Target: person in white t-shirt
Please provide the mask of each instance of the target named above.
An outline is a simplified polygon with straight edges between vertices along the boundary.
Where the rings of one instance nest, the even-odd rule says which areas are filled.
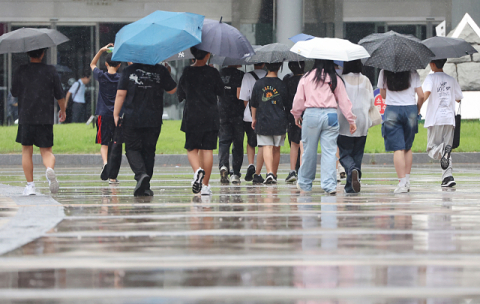
[[[393,193],[406,193],[410,191],[410,176],[413,159],[413,155],[411,148],[417,132],[418,134],[418,110],[415,95],[418,95],[418,103],[423,103],[424,97],[419,75],[416,71],[394,72],[380,70],[377,87],[380,88],[381,96],[385,99],[386,107],[384,114],[384,122],[382,125],[382,132],[385,144],[385,151],[394,151],[394,163],[396,172],[399,179],[399,183]]]
[[[259,63],[254,65],[254,71],[245,74],[242,81],[241,88],[237,91],[238,95],[238,99],[243,100],[245,105],[244,119],[244,131],[247,136],[247,155],[249,164],[245,178],[245,181],[253,181],[253,183],[264,183],[260,173],[263,165],[263,155],[261,146],[258,148],[257,161],[257,167],[255,168],[254,162],[255,152],[255,148],[257,145],[257,139],[255,131],[251,127],[252,120],[251,111],[249,103],[253,88],[257,80],[263,78],[267,73],[264,69],[264,63]]]
[[[455,101],[460,102],[463,96],[460,86],[456,80],[443,72],[443,67],[447,60],[445,59],[431,61],[430,65],[431,69],[434,73],[428,75],[423,83],[422,88],[425,94],[425,101],[430,97],[427,107],[425,122],[424,128],[427,128],[427,153],[432,159],[441,160],[442,174],[442,187],[454,187],[456,183],[452,175],[452,165],[451,156],[455,125]],[[420,112],[423,102],[418,104],[418,112]]]
[[[72,95],[73,105],[67,104],[72,107],[72,118],[71,122],[75,123],[84,122],[86,121],[85,115],[86,107],[85,95],[86,85],[90,82],[91,78],[91,71],[86,71],[82,74],[82,78],[78,79],[78,81],[73,84],[67,93],[66,98],[67,102]]]

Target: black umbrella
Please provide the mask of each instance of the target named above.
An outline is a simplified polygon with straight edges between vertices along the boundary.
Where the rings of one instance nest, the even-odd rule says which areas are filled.
[[[4,34],[0,38],[0,54],[11,53],[23,53],[38,49],[46,48],[61,44],[69,40],[67,37],[56,30],[41,28],[43,29],[29,28],[23,28]]]
[[[441,37],[432,37],[421,42],[428,47],[435,55],[434,59],[460,58],[467,55],[471,55],[478,52],[476,49],[463,39],[459,38]]]
[[[309,59],[297,54],[290,51],[290,47],[284,44],[278,43],[273,43],[271,44],[265,45],[255,50],[255,55],[252,56],[246,59],[246,62],[255,64],[256,63],[272,63],[288,61],[305,61]]]
[[[255,53],[251,45],[244,35],[236,28],[230,25],[223,23],[221,19],[217,21],[209,19],[205,19],[202,31],[202,42],[196,46],[197,48],[211,53],[215,55],[233,58],[245,58],[254,54]]]
[[[420,40],[413,36],[400,34],[390,30],[389,32],[380,34],[372,34],[360,40],[358,44],[364,47],[370,53],[370,58],[364,61],[364,65],[379,68],[393,72],[412,71],[410,70],[424,69],[430,62],[435,55],[429,48],[422,44]]]
[[[164,61],[168,62],[169,61],[174,61],[188,59],[193,59],[194,57],[190,51],[190,49],[187,49],[174,55],[164,60]]]

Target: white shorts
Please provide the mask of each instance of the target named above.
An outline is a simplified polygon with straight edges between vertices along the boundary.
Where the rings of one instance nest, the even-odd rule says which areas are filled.
[[[286,136],[285,134],[281,135],[258,135],[257,133],[257,145],[260,146],[272,146],[279,147],[284,145],[285,138]]]

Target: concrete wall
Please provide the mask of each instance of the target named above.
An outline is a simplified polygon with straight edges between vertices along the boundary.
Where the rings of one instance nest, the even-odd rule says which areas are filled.
[[[465,14],[465,13],[469,13],[473,20],[478,24],[480,24],[480,0],[453,0],[452,9],[452,22],[455,26],[459,23]]]

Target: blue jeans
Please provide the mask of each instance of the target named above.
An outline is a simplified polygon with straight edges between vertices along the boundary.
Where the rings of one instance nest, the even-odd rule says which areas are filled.
[[[304,148],[304,152],[302,156],[302,163],[298,175],[298,184],[303,191],[311,191],[312,187],[312,183],[315,178],[316,171],[318,143],[320,140],[321,148],[321,186],[325,191],[330,192],[336,189],[337,184],[336,173],[336,162],[337,140],[339,129],[338,123],[337,110],[333,108],[307,108],[303,116],[302,133],[302,140]]]

